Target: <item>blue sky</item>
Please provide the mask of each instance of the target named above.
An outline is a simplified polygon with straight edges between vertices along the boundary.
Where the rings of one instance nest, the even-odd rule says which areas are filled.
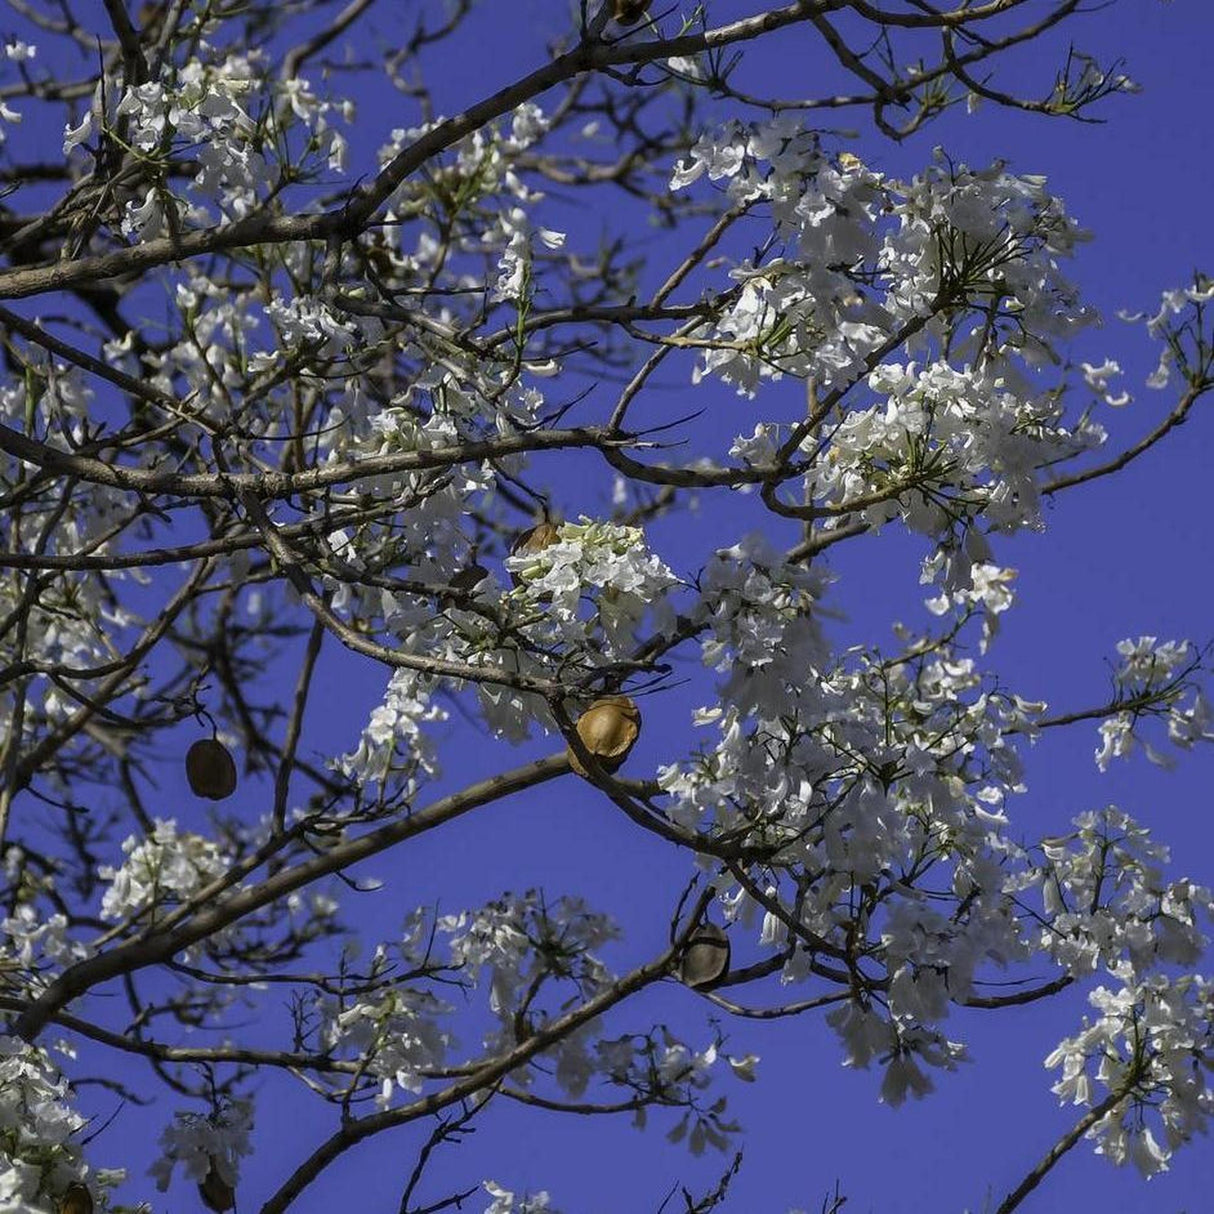
[[[762,1055],[757,1084],[719,1081],[745,1131],[745,1162],[728,1209],[751,1214],[816,1209],[837,1178],[852,1211],[894,1214],[980,1210],[989,1190],[997,1202],[1073,1119],[1055,1104],[1041,1060],[1083,1013],[1083,1000],[1072,992],[1048,1006],[958,1015],[948,1026],[971,1044],[974,1063],[938,1080],[936,1094],[895,1111],[876,1103],[880,1075],[845,1071],[834,1036],[815,1014],[771,1024],[725,1023],[731,1053]],[[1114,446],[1135,440],[1167,412],[1172,398],[1140,387],[1157,354],[1142,332],[1115,319],[1117,309],[1153,309],[1160,292],[1214,262],[1209,226],[1214,161],[1202,147],[1214,92],[1207,56],[1214,41],[1214,12],[1196,0],[1124,0],[1067,26],[1079,46],[1106,60],[1122,54],[1142,93],[1103,103],[1104,125],[1082,125],[981,108],[975,116],[954,112],[899,147],[874,136],[857,115],[854,151],[880,169],[911,173],[939,143],[970,164],[1005,157],[1017,171],[1043,173],[1095,239],[1081,249],[1071,274],[1108,319],[1077,348],[1077,358],[1117,357],[1137,398],[1131,408],[1102,414]],[[1048,510],[1048,531],[1003,541],[996,556],[1019,570],[1018,599],[991,659],[1023,695],[1047,697],[1058,710],[1098,703],[1108,692],[1107,660],[1123,636],[1214,639],[1214,549],[1209,536],[1214,417],[1208,401],[1170,441],[1122,474],[1066,494]],[[367,867],[387,884],[366,902],[366,922],[387,933],[410,907],[440,897],[446,910],[535,885],[584,895],[640,937],[661,940],[668,910],[687,874],[687,863],[642,835],[588,787],[570,777],[467,818]],[[675,1181],[706,1189],[729,1159],[695,1159],[663,1139],[672,1122],[656,1113],[644,1134],[622,1121],[571,1118],[506,1106],[489,1115],[474,1138],[436,1163],[435,1176],[455,1189],[489,1176],[514,1189],[546,1188],[566,1214],[656,1210]],[[1214,885],[1213,753],[1190,753],[1169,773],[1136,757],[1101,775],[1092,761],[1097,732],[1091,722],[1039,743],[1029,758],[1028,793],[1013,809],[1029,836],[1059,828],[1079,811],[1116,801],[1173,844],[1175,870]],[[1214,1150],[1198,1142],[1148,1185],[1078,1147],[1023,1209],[1108,1214],[1198,1214],[1214,1191]],[[542,60],[544,33],[555,26],[551,0],[484,7],[435,82],[438,107],[449,114]],[[850,615],[840,634],[886,643],[893,618],[922,621],[916,547],[891,535],[838,553],[836,600]],[[259,1153],[252,1161],[240,1208],[250,1210],[334,1123],[330,1110],[276,1084],[259,1099]],[[361,1211],[393,1210],[419,1138],[409,1131],[348,1154],[296,1206],[304,1214],[356,1201]],[[335,705],[331,717],[312,721],[304,745],[342,751],[352,722],[372,704],[384,678],[359,660],[330,648],[319,669],[318,703]],[[817,91],[834,76],[813,36],[797,31],[754,47],[749,70],[775,90]],[[620,1017],[621,1028],[663,1019],[705,1045],[708,1005],[671,983]],[[138,1172],[169,1107],[162,1101],[150,1110],[131,1110],[96,1144],[99,1162],[125,1162]],[[510,765],[522,755],[454,733],[447,753],[456,777]],[[355,157],[413,118],[380,105],[365,107],[357,122]],[[716,388],[679,398],[724,413],[723,426],[750,431],[750,405]],[[636,772],[667,758],[660,718],[653,716],[633,760]],[[1061,44],[1024,51],[1022,68],[1048,81]],[[392,37],[387,7],[378,27],[358,27],[348,41],[359,51]],[[109,1110],[105,1095],[89,1092],[92,1107]],[[183,1188],[171,1208],[192,1208]],[[745,11],[733,3],[713,15]]]

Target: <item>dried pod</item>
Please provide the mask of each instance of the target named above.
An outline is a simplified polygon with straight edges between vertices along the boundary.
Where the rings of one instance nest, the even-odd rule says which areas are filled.
[[[65,1190],[60,1200],[58,1208],[59,1214],[93,1214],[94,1208],[94,1203],[90,1190],[81,1182],[72,1182]]]
[[[543,521],[519,535],[510,548],[510,554],[514,556],[537,553],[561,540],[559,528],[550,522]],[[516,573],[511,573],[511,579],[516,588],[524,583]]]
[[[583,745],[607,771],[612,772],[621,766],[638,738],[641,724],[641,714],[635,702],[627,696],[608,696],[597,700],[578,718],[575,729]],[[572,770],[585,777],[589,775],[570,746],[566,748]]]
[[[211,1210],[221,1214],[235,1208],[235,1191],[220,1175],[215,1158],[212,1155],[210,1168],[204,1181],[199,1183],[198,1190],[203,1203]]]
[[[638,21],[645,12],[648,6],[648,0],[613,0],[613,18],[621,24],[630,25]]]
[[[728,971],[730,963],[730,946],[725,932],[713,923],[703,923],[693,931],[682,953],[679,964],[679,978],[686,985],[694,989],[706,989],[715,984]]]
[[[192,744],[186,756],[186,771],[188,783],[195,795],[215,800],[223,800],[234,792],[237,782],[237,772],[233,758],[226,748],[215,739],[201,739]]]
[[[488,576],[488,570],[476,563],[472,563],[454,574],[450,580],[450,585],[452,589],[465,592],[471,592],[483,580]]]
[[[487,570],[479,564],[473,563],[455,573],[449,580],[450,589],[461,593],[455,594],[445,591],[438,594],[438,605],[443,608],[460,604],[463,597],[471,592],[489,575]]]

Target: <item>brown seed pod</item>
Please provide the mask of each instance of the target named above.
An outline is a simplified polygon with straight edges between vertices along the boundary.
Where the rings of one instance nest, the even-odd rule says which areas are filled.
[[[235,1192],[232,1186],[222,1179],[215,1160],[212,1155],[210,1169],[204,1181],[198,1183],[198,1190],[203,1203],[216,1214],[221,1214],[235,1207]]]
[[[237,771],[232,756],[222,744],[214,739],[200,739],[192,744],[186,756],[186,771],[188,783],[195,795],[215,800],[223,800],[234,792],[237,782]]]
[[[621,24],[628,25],[633,24],[638,21],[645,12],[648,6],[648,0],[614,0],[613,15],[614,19]]]
[[[454,574],[450,580],[451,588],[458,591],[471,592],[483,580],[488,576],[488,570],[476,563],[472,563]]]
[[[686,985],[694,989],[706,989],[718,982],[730,968],[730,945],[725,932],[713,923],[703,923],[693,931],[684,949],[679,962],[679,978]]]
[[[438,605],[443,608],[460,604],[465,596],[471,593],[488,575],[488,570],[476,563],[472,563],[453,574],[449,581],[450,590],[460,592],[458,595],[448,591],[438,593]]]
[[[58,1208],[59,1214],[93,1214],[94,1208],[94,1202],[89,1189],[81,1182],[72,1182],[65,1190],[60,1200]]]
[[[544,521],[519,535],[511,546],[510,554],[514,556],[537,553],[547,547],[560,541],[559,528],[550,522]],[[522,585],[523,581],[515,571],[510,576],[515,587]]]
[[[613,772],[621,766],[638,738],[642,719],[636,703],[628,696],[607,696],[597,700],[578,718],[575,728],[582,743],[606,771]],[[571,747],[566,748],[572,770],[585,778],[588,774]]]

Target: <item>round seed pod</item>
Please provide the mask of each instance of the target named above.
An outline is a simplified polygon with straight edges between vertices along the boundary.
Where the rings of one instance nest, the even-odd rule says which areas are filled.
[[[212,1156],[210,1169],[205,1179],[198,1184],[199,1195],[206,1206],[217,1214],[224,1214],[235,1207],[235,1191],[220,1175],[214,1158]]]
[[[560,533],[558,527],[546,520],[519,535],[511,546],[510,554],[514,556],[537,553],[547,547],[560,541]],[[515,571],[510,574],[514,587],[522,585],[523,581]]]
[[[83,1183],[74,1182],[68,1185],[60,1199],[58,1208],[59,1214],[93,1214],[94,1208],[94,1202],[89,1189]]]
[[[584,747],[594,756],[605,770],[613,772],[621,766],[638,738],[641,724],[641,714],[635,702],[627,696],[607,696],[594,701],[578,719],[575,728]],[[566,748],[572,770],[585,778],[588,774],[571,747]]]
[[[629,25],[636,23],[644,13],[648,5],[648,0],[614,0],[613,17],[619,24]]]
[[[470,592],[483,580],[488,576],[488,570],[475,562],[458,571],[450,580],[450,585],[452,589],[465,592]]]
[[[450,579],[449,584],[451,591],[461,592],[457,595],[447,592],[440,592],[438,596],[439,606],[443,608],[459,604],[464,596],[473,591],[477,585],[488,576],[488,570],[475,562],[456,572]]]
[[[730,945],[725,932],[713,923],[704,923],[697,927],[687,942],[680,959],[678,976],[684,984],[694,989],[705,989],[711,987],[725,975],[730,966]]]
[[[186,771],[188,783],[195,795],[213,800],[223,800],[235,791],[237,781],[237,771],[232,756],[222,744],[214,739],[200,739],[192,744],[186,756]]]

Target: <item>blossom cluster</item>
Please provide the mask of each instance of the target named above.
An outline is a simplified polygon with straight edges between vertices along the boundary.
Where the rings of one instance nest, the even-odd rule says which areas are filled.
[[[1165,719],[1168,740],[1181,749],[1191,749],[1196,742],[1214,742],[1214,716],[1201,684],[1193,676],[1200,662],[1190,642],[1158,642],[1155,636],[1143,636],[1135,640],[1127,638],[1116,645],[1122,662],[1114,672],[1115,702],[1120,710],[1103,720],[1098,728],[1102,743],[1095,755],[1097,766],[1105,772],[1112,759],[1128,756],[1140,744],[1148,760],[1160,766],[1172,766],[1173,758],[1161,751],[1142,732],[1142,724],[1153,717]]]
[[[241,1159],[251,1153],[250,1135],[253,1129],[253,1105],[250,1099],[229,1099],[219,1101],[209,1113],[201,1114],[190,1111],[177,1111],[160,1136],[161,1153],[151,1170],[160,1192],[167,1190],[175,1169],[179,1166],[187,1179],[202,1184],[213,1172],[234,1191],[239,1183]]]
[[[0,1037],[0,1209],[44,1214],[57,1207],[57,1201],[71,1183],[84,1181],[89,1174],[79,1138],[87,1122],[75,1109],[67,1081],[51,1062],[46,1052],[10,1036]],[[113,1184],[121,1175],[108,1172],[104,1178]]]
[[[156,819],[150,834],[143,838],[131,835],[121,845],[126,858],[120,867],[102,866],[99,875],[109,883],[102,900],[101,913],[105,919],[122,920],[168,904],[187,900],[224,874],[230,864],[219,844],[197,833],[179,830],[175,819]]]
[[[394,174],[451,127],[427,111],[383,141],[381,174],[340,199],[304,192],[345,170],[351,104],[297,74],[271,72],[272,50],[223,44],[202,13],[181,14],[191,53],[163,55],[137,80],[123,55],[65,135],[64,152],[81,192],[110,159],[122,164],[70,240],[150,257],[148,242],[214,229],[216,245],[140,281],[140,314],[164,317],[98,342],[111,384],[47,353],[33,339],[10,339],[22,373],[0,382],[0,420],[45,462],[6,454],[5,773],[37,782],[67,824],[56,847],[81,859],[71,874],[90,903],[69,913],[59,887],[72,864],[18,843],[3,854],[13,893],[0,929],[0,975],[14,1008],[51,995],[62,971],[163,925],[267,889],[257,908],[172,960],[189,996],[155,1018],[156,1032],[192,1031],[204,1014],[263,998],[265,979],[292,984],[293,1073],[334,1104],[375,1097],[382,1112],[443,1091],[470,1114],[501,1092],[557,1105],[607,1094],[642,1126],[651,1107],[670,1111],[672,1142],[723,1150],[736,1130],[713,1086],[717,1074],[752,1079],[757,1057],[661,1024],[627,1032],[615,1021],[622,942],[611,918],[574,897],[529,890],[465,910],[410,915],[403,938],[354,974],[354,941],[343,934],[336,975],[305,966],[340,932],[335,901],[315,884],[370,854],[401,824],[427,829],[421,794],[458,769],[445,725],[456,711],[498,741],[555,740],[557,718],[605,692],[671,702],[685,675],[695,704],[653,743],[668,752],[655,773],[634,769],[609,790],[636,825],[693,854],[745,976],[825,1008],[844,1064],[880,1070],[880,1098],[893,1106],[930,1091],[968,1057],[946,1022],[956,1006],[1026,1002],[1084,982],[1094,1012],[1047,1060],[1061,1100],[1108,1111],[1090,1129],[1099,1150],[1150,1173],[1207,1124],[1213,1053],[1210,982],[1193,971],[1206,951],[1213,896],[1175,875],[1145,827],[1116,806],[1077,814],[1065,832],[1032,845],[1014,817],[1028,786],[1024,751],[1049,723],[1045,703],[1014,693],[990,662],[1001,620],[1014,608],[1019,574],[998,550],[1004,536],[1043,527],[1057,468],[1101,448],[1100,410],[1130,403],[1116,359],[1075,372],[1092,407],[1076,415],[1057,376],[1063,345],[1094,322],[1061,266],[1086,236],[1040,177],[954,163],[942,151],[916,177],[880,173],[791,116],[728,124],[696,140],[670,177],[669,208],[707,204],[766,226],[761,240],[721,229],[647,302],[643,268],[581,249],[538,186],[592,170],[636,190],[626,161],[612,168],[566,155],[563,110],[530,101]],[[131,795],[136,828],[99,798],[143,788],[150,743],[208,702],[247,743],[249,777],[276,770],[273,800],[254,824],[215,815],[212,835],[151,814]],[[37,1048],[0,1038],[0,1209],[51,1211],[67,1184],[90,1176],[66,1083]],[[1165,759],[1144,726],[1153,719],[1180,750],[1214,738],[1193,645],[1148,636],[1120,643],[1109,705],[1080,715],[1099,722],[1101,771],[1135,749]],[[898,526],[912,535],[927,596],[922,627],[897,625],[893,648],[839,642],[840,580],[824,556],[834,543]],[[667,356],[705,394],[716,380],[754,412],[720,461],[651,436],[634,397]],[[279,650],[300,632],[380,661],[390,674],[375,706],[357,718],[328,710],[316,762],[308,669],[290,709],[276,702]],[[252,1146],[252,1103],[214,1092],[207,1112],[179,1111],[163,1135],[153,1176],[235,1187]],[[1146,325],[1165,353],[1147,384],[1197,389],[1210,349],[1200,310],[1214,295],[1209,279],[1167,294]],[[703,554],[662,523],[684,490],[737,493]],[[544,459],[626,468],[606,513],[592,483],[537,487]],[[653,346],[604,428],[573,411],[600,407],[628,340]],[[523,1196],[487,1180],[488,1214],[554,1214],[547,1192]],[[222,241],[288,216],[312,235],[225,251]],[[732,992],[678,988],[664,959],[652,980],[733,1011]],[[485,1061],[508,1059],[481,1088],[457,1089]],[[708,60],[672,59],[685,84],[704,77]],[[340,227],[386,179],[382,208]],[[198,577],[186,607],[158,591]],[[10,40],[5,57],[19,71],[35,48]]]

